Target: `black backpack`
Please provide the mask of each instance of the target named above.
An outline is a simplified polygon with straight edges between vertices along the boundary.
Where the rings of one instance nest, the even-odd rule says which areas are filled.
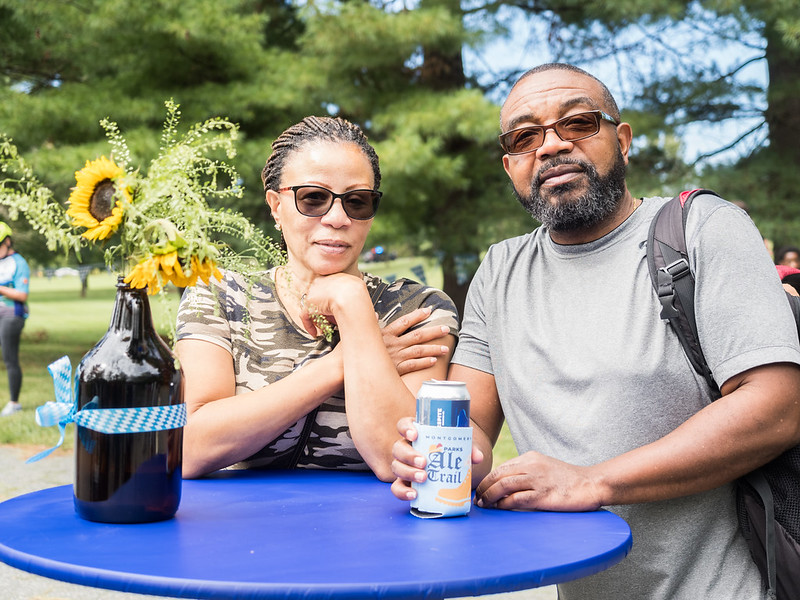
[[[800,598],[800,446],[795,446],[772,461],[736,481],[736,489],[739,526],[749,546],[750,552],[768,586],[770,597],[782,600],[795,600]],[[659,210],[650,227],[647,245],[647,258],[650,275],[662,307],[661,318],[669,322],[676,333],[692,365],[707,381],[716,399],[720,397],[719,389],[706,362],[698,340],[694,306],[694,276],[689,267],[685,237],[686,220],[693,200],[699,194],[717,195],[712,191],[700,189],[684,193],[671,199]],[[796,298],[789,296],[791,302],[796,302]]]

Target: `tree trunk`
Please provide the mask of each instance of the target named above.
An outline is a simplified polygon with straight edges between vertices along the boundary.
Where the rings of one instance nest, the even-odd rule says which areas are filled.
[[[81,285],[80,297],[83,298],[87,297],[88,287],[88,278],[91,268],[86,266],[82,266],[78,268]]]
[[[420,80],[423,85],[435,91],[462,90],[466,84],[462,54],[460,47],[448,53],[437,49],[423,48],[424,59],[420,71]],[[465,275],[459,271],[456,259],[450,251],[442,248],[437,249],[444,254],[441,265],[443,276],[443,290],[455,303],[461,317],[462,316],[467,292],[474,270]],[[465,210],[465,195],[463,191],[450,191],[444,203],[445,209],[435,216],[434,223],[437,229],[450,228],[457,220],[450,217],[451,211]],[[422,8],[443,7],[453,14],[459,14],[461,10],[460,0],[422,0]],[[443,149],[448,154],[464,151],[465,139],[446,139]],[[452,239],[452,234],[434,235],[434,245],[436,239],[443,240]],[[469,237],[470,231],[458,232],[464,237]]]
[[[446,254],[442,260],[443,286],[443,290],[454,302],[458,311],[459,317],[459,321],[463,320],[464,308],[467,294],[474,272],[469,272],[465,277],[465,273],[460,273],[454,256],[450,254]]]
[[[763,35],[767,43],[766,52],[769,80],[765,118],[769,131],[769,145],[763,152],[759,162],[762,171],[758,179],[768,207],[768,216],[771,224],[770,234],[779,246],[791,243],[796,245],[796,233],[800,224],[797,212],[797,190],[800,185],[800,146],[796,143],[800,136],[800,80],[796,77],[800,69],[800,50],[787,46],[782,33],[776,29],[776,18],[764,19]]]
[[[769,85],[767,96],[766,122],[769,128],[770,148],[776,155],[785,157],[797,165],[800,158],[800,147],[797,142],[800,137],[800,81],[797,76],[800,71],[800,50],[788,47],[784,42],[783,34],[775,29],[775,22],[765,24],[764,35],[767,42],[766,57],[768,65]]]

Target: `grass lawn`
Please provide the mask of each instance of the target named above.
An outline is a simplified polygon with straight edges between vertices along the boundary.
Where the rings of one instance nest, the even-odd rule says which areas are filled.
[[[441,289],[443,280],[440,266],[435,258],[405,257],[401,257],[391,261],[367,263],[361,264],[361,270],[383,278],[399,278],[404,277],[418,281],[422,280],[414,271],[421,268],[423,272],[425,284]]]
[[[25,325],[20,348],[20,357],[23,373],[23,384],[20,400],[24,410],[15,415],[0,419],[0,444],[54,445],[59,436],[57,427],[43,428],[36,425],[34,418],[35,408],[54,398],[53,383],[46,366],[61,357],[68,354],[74,370],[85,353],[100,340],[108,328],[114,302],[116,276],[106,273],[89,275],[86,298],[80,296],[80,280],[76,275],[59,278],[32,277],[29,298],[30,315]],[[165,302],[177,307],[177,293],[172,293],[162,301],[160,297],[151,298],[151,306],[157,328],[161,331],[168,331],[164,315],[169,311]],[[4,406],[8,399],[7,380],[4,365],[0,365],[0,406]],[[64,446],[71,449],[73,434],[71,424],[68,428]]]
[[[114,302],[116,277],[110,273],[90,274],[86,298],[80,296],[80,280],[76,275],[59,278],[32,277],[29,300],[30,314],[23,331],[20,354],[24,380],[21,396],[22,411],[13,416],[0,419],[0,444],[14,444],[38,446],[51,446],[57,442],[59,435],[57,427],[43,428],[36,425],[34,418],[35,408],[54,398],[53,384],[46,366],[61,357],[68,354],[74,370],[85,353],[101,339],[108,327]],[[422,266],[427,284],[441,288],[441,270],[433,259],[400,258],[394,261],[361,265],[363,269],[379,276],[407,277],[420,280],[414,271]],[[161,332],[167,332],[178,302],[178,295],[174,291],[164,296],[151,297],[151,306],[156,327]],[[505,427],[496,449],[496,464],[517,454]],[[8,401],[7,380],[4,367],[0,362],[0,408]],[[68,425],[63,451],[71,450],[74,436],[73,425]]]

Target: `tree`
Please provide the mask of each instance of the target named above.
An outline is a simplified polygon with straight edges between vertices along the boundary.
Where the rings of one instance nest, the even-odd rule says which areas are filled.
[[[171,98],[181,105],[185,125],[223,114],[240,123],[244,141],[237,164],[249,193],[238,209],[248,213],[255,221],[264,222],[265,212],[259,177],[272,138],[292,120],[319,109],[295,83],[303,77],[289,51],[303,26],[290,2],[234,0],[146,0],[134,3],[117,0],[89,0],[79,3],[40,0],[24,3],[0,1],[0,68],[3,84],[0,88],[0,124],[36,169],[41,178],[65,201],[74,182],[74,172],[87,161],[110,151],[99,121],[106,117],[119,124],[134,152],[134,162],[144,168],[155,154],[165,113],[164,102]],[[41,249],[30,248],[30,253],[46,261]]]
[[[792,208],[798,181],[800,121],[800,17],[797,0],[702,0],[691,2],[672,0],[620,2],[616,0],[513,0],[492,6],[497,11],[512,9],[517,18],[524,13],[537,24],[540,35],[531,46],[531,52],[608,73],[622,94],[624,113],[639,136],[634,145],[631,180],[640,192],[672,193],[678,188],[697,184],[700,179],[714,182],[718,191],[730,199],[746,199],[755,220],[767,235],[800,239],[800,215]],[[711,148],[685,165],[680,140],[697,124],[705,125]],[[516,74],[494,77],[500,91]],[[718,135],[722,125],[738,126],[736,135]],[[725,152],[727,157],[722,163],[713,160]]]
[[[424,0],[416,10],[394,12],[366,3],[344,3],[335,10],[320,10],[309,21],[301,46],[311,57],[309,65],[340,114],[364,125],[379,150],[385,175],[386,200],[375,233],[386,239],[438,257],[442,264],[445,290],[461,308],[481,252],[493,241],[524,230],[531,221],[518,204],[509,199],[508,184],[500,162],[498,109],[466,77],[461,59],[461,48],[468,38],[458,0]]]
[[[479,112],[470,95],[479,91],[499,102],[523,70],[547,60],[567,60],[594,70],[609,65],[618,73],[626,117],[638,132],[628,182],[640,194],[668,194],[712,180],[717,190],[731,199],[747,199],[753,216],[766,234],[800,235],[800,217],[790,208],[797,182],[798,149],[791,141],[800,134],[798,59],[800,19],[791,9],[796,0],[774,2],[711,0],[701,2],[619,0],[514,0],[490,3],[480,0],[421,0],[414,10],[394,12],[379,4],[349,3],[326,8],[324,30],[313,30],[318,57],[334,48],[325,67],[330,87],[345,86],[335,103],[346,114],[370,114],[371,129],[382,137],[382,156],[390,157],[388,169],[403,167],[403,174],[421,193],[402,197],[404,236],[422,230],[443,259],[446,291],[460,301],[462,289],[455,285],[457,260],[472,256],[490,242],[528,227],[509,195],[494,138],[478,125],[498,118],[496,105]],[[539,36],[529,48],[536,60],[519,70],[495,71],[484,85],[465,66],[460,50],[509,31],[522,14],[529,14]],[[740,138],[728,140],[687,164],[683,136],[695,125],[739,124]],[[394,148],[411,140],[421,140],[425,167],[413,169],[414,155]],[[732,147],[738,154],[733,167],[710,160]],[[372,107],[363,103],[364,87],[383,88]],[[752,75],[752,65],[768,66],[770,79],[765,85]],[[429,180],[443,193],[434,200],[423,194]],[[413,38],[397,37],[404,23],[415,23]],[[470,208],[479,222],[467,219],[453,208]],[[434,17],[437,27],[428,30],[426,17]],[[466,129],[476,113],[481,115],[474,128]],[[377,36],[385,43],[380,51],[372,43]],[[339,69],[337,57],[345,55],[350,59]],[[462,235],[448,236],[448,224]],[[466,179],[441,179],[463,173]],[[488,229],[487,218],[500,226]],[[738,177],[727,177],[732,168]]]
[[[462,45],[469,40],[457,1],[429,0],[414,10],[394,10],[364,2],[308,4],[302,10],[289,2],[233,0],[148,0],[132,5],[122,0],[87,0],[79,5],[42,0],[21,5],[1,3],[0,38],[8,50],[0,60],[5,85],[0,88],[0,121],[46,180],[66,199],[73,173],[87,159],[108,152],[98,120],[107,116],[118,123],[143,166],[154,153],[166,97],[181,104],[185,124],[221,114],[240,123],[243,136],[238,163],[247,193],[239,208],[266,226],[259,174],[272,140],[283,129],[307,114],[334,113],[360,123],[375,144],[382,159],[385,197],[372,239],[402,244],[410,251],[428,253],[442,259],[446,290],[461,304],[479,255],[489,242],[519,230],[530,221],[519,206],[497,199],[508,195],[497,143],[497,108],[467,80],[460,58]]]
[[[98,121],[106,116],[118,122],[143,166],[154,153],[166,98],[182,105],[184,124],[222,114],[241,124],[242,137],[237,162],[246,192],[238,208],[266,228],[267,221],[259,175],[275,135],[307,114],[337,114],[361,124],[378,149],[384,174],[384,200],[369,243],[393,244],[440,258],[447,291],[460,306],[480,254],[493,241],[529,230],[533,223],[513,199],[500,163],[498,104],[521,71],[548,60],[563,60],[616,74],[625,115],[637,133],[629,181],[638,194],[664,193],[717,178],[717,190],[734,200],[745,194],[753,216],[767,233],[800,233],[800,224],[787,207],[798,150],[791,142],[798,137],[798,57],[800,20],[791,9],[797,0],[707,0],[692,2],[673,0],[420,0],[411,4],[360,0],[295,3],[283,0],[85,0],[81,4],[42,0],[23,3],[0,0],[0,123],[30,158],[43,179],[66,199],[74,172],[87,159],[108,152]],[[754,124],[736,145],[739,163],[730,176],[709,160],[686,165],[682,137],[693,123],[749,120]],[[528,14],[531,63],[493,72],[489,60],[480,71],[464,61],[464,49],[479,53],[485,42],[505,36]],[[738,63],[713,51],[722,41],[747,49]],[[768,64],[771,76],[768,88],[748,75],[753,64]]]

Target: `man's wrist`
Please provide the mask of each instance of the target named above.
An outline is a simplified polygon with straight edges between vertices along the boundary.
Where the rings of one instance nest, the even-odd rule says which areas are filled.
[[[602,464],[586,467],[587,483],[590,489],[589,494],[596,504],[597,508],[622,503],[615,499],[615,490],[607,473],[602,467]]]

